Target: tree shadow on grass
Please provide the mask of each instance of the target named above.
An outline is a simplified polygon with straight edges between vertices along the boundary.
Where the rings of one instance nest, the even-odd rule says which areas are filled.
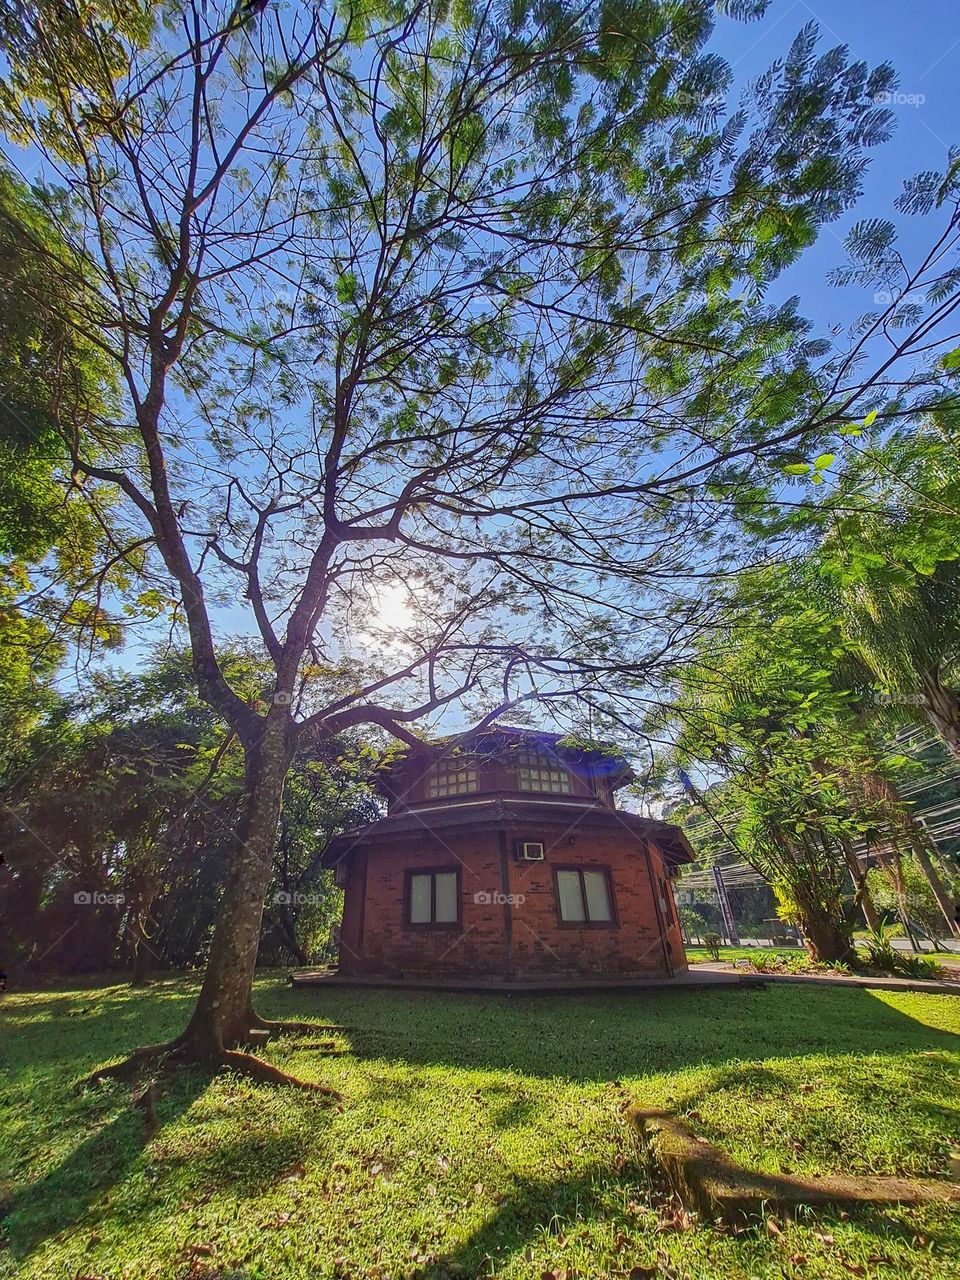
[[[960,1047],[958,1035],[925,1025],[861,988],[815,988],[785,985],[760,989],[630,994],[596,997],[547,996],[534,999],[396,992],[350,991],[350,1006],[326,992],[311,1001],[307,990],[299,1004],[301,1016],[328,1016],[353,1022],[352,1047],[358,1057],[583,1081],[605,1081],[743,1061],[803,1057],[815,1054],[871,1054],[938,1050],[956,1053]]]
[[[724,1274],[721,1250],[726,1239],[731,1242],[731,1265],[743,1264],[741,1241],[769,1254],[769,1262],[780,1262],[787,1273],[787,1254],[768,1232],[764,1215],[744,1226],[736,1237],[716,1232],[711,1223],[695,1225],[677,1236],[671,1226],[679,1205],[660,1185],[642,1156],[624,1161],[618,1169],[597,1165],[575,1179],[519,1180],[511,1194],[501,1201],[495,1213],[457,1247],[434,1259],[422,1274],[425,1280],[457,1280],[498,1275],[510,1259],[533,1246],[544,1254],[543,1263],[562,1274],[569,1266],[564,1237],[591,1220],[599,1225],[598,1237],[606,1243],[620,1239],[624,1247],[608,1259],[597,1255],[586,1275],[627,1274],[638,1266],[660,1275],[682,1274],[685,1263],[682,1256],[663,1257],[673,1252],[671,1246],[692,1234],[692,1257],[703,1256],[702,1232],[711,1232],[710,1248],[719,1275]],[[885,1244],[916,1247],[917,1226],[902,1211],[858,1210],[853,1215],[823,1208],[800,1215],[798,1221],[815,1230],[829,1233],[852,1219],[858,1231],[874,1239],[877,1256],[883,1255]],[[956,1222],[945,1216],[941,1229],[924,1222],[925,1247],[944,1255],[957,1244]]]
[[[129,987],[115,985],[90,991],[42,993],[31,999],[22,994],[6,1002],[3,1010],[6,1027],[3,1059],[11,1073],[22,1065],[41,1069],[68,1062],[71,1075],[87,1060],[91,1069],[121,1055],[116,1046],[127,1045],[126,1052],[147,1043],[158,1043],[177,1034],[186,1023],[195,994],[178,983],[171,983],[132,992]]]
[[[140,1159],[150,1137],[144,1111],[130,1100],[114,1118],[78,1143],[66,1158],[42,1178],[27,1184],[9,1198],[4,1206],[2,1223],[15,1257],[27,1254],[46,1238],[74,1226],[82,1220],[89,1226],[98,1218],[92,1209],[111,1187],[123,1181]],[[178,1073],[173,1086],[158,1093],[156,1109],[160,1130],[181,1116],[205,1090],[210,1076],[194,1071]],[[119,1094],[111,1086],[104,1086],[104,1105],[115,1105]]]
[[[682,1093],[677,1114],[689,1116],[698,1135],[726,1149],[734,1141],[741,1147],[778,1148],[782,1159],[766,1172],[780,1173],[803,1172],[822,1174],[940,1178],[950,1174],[951,1142],[960,1142],[960,1113],[955,1102],[960,1086],[960,1074],[956,1056],[940,1051],[914,1053],[836,1058],[829,1081],[818,1063],[816,1074],[805,1069],[801,1060],[778,1066],[746,1063],[712,1069],[708,1081],[695,1077],[700,1087]],[[871,1134],[879,1141],[871,1147]]]
[[[182,1069],[157,1086],[156,1114],[158,1127],[152,1136],[148,1131],[143,1110],[130,1102],[111,1121],[80,1142],[49,1174],[14,1193],[0,1209],[0,1217],[13,1257],[26,1257],[48,1238],[69,1229],[92,1229],[118,1212],[109,1202],[108,1191],[130,1179],[138,1180],[125,1197],[124,1214],[148,1215],[157,1206],[153,1183],[162,1180],[168,1192],[187,1200],[228,1187],[231,1198],[257,1199],[284,1178],[300,1176],[298,1169],[317,1139],[317,1125],[328,1124],[332,1110],[305,1096],[285,1097],[284,1128],[249,1128],[239,1133],[217,1133],[216,1116],[198,1116],[198,1128],[206,1132],[202,1146],[195,1148],[188,1133],[169,1140],[170,1128],[205,1096],[213,1077],[202,1069]],[[254,1107],[261,1087],[242,1082],[237,1086],[248,1093],[243,1105]],[[115,1103],[118,1095],[112,1091],[103,1100]],[[239,1120],[225,1112],[234,1125]],[[277,1091],[266,1085],[272,1097]]]

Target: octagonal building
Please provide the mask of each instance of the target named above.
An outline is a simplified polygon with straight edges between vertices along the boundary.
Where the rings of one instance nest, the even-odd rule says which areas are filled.
[[[560,735],[495,725],[457,738],[455,748],[445,744],[408,749],[382,770],[380,786],[389,802],[385,817],[339,836],[328,845],[322,858],[344,890],[339,973],[342,977],[552,984],[566,987],[632,979],[670,978],[688,968],[671,885],[679,866],[693,860],[693,852],[680,828],[616,808],[616,791],[633,777],[626,760],[615,752],[567,747]]]

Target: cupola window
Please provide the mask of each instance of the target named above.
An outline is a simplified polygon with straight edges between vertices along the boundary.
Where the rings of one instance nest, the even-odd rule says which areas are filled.
[[[570,775],[557,758],[537,749],[521,749],[518,754],[518,781],[520,791],[562,794],[569,794],[572,790]]]
[[[447,757],[438,761],[431,767],[427,780],[427,798],[444,798],[478,791],[478,773],[475,759],[461,757]]]

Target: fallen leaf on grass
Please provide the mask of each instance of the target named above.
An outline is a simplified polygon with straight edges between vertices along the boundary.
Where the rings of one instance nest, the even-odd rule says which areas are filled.
[[[657,1231],[685,1231],[691,1229],[694,1224],[692,1216],[686,1209],[679,1209],[660,1218]]]
[[[774,1237],[782,1237],[783,1233],[779,1225],[775,1219],[770,1216],[766,1221],[766,1227],[769,1234]]]

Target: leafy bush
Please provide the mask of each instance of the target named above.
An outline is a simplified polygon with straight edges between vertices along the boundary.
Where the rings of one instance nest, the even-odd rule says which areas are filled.
[[[910,977],[921,979],[937,979],[944,976],[944,971],[942,966],[931,958],[906,954],[896,954],[895,971],[898,976]]]
[[[720,947],[722,943],[722,936],[715,932],[708,932],[703,935],[703,943],[712,959],[717,962],[720,957]]]
[[[892,933],[890,929],[884,928],[869,935],[866,947],[868,966],[886,975],[920,979],[937,979],[944,976],[944,971],[941,965],[931,958],[896,951],[891,945]]]
[[[892,936],[889,929],[882,927],[869,933],[866,940],[866,955],[868,965],[882,973],[891,974],[895,973],[898,957],[892,946]]]

